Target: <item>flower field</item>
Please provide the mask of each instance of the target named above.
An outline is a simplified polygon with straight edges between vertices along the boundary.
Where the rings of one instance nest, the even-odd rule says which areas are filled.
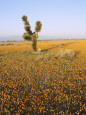
[[[37,44],[38,49],[40,48],[42,52],[38,53],[33,53],[32,51],[31,42],[19,41],[21,42],[0,42],[0,115],[85,115],[86,108],[85,106],[86,102],[85,95],[86,97],[85,91],[86,93],[86,40],[54,40],[49,41],[45,40],[47,41],[38,41]],[[75,57],[71,58],[65,58],[59,57],[57,56],[58,52],[62,49],[72,49],[76,53]]]

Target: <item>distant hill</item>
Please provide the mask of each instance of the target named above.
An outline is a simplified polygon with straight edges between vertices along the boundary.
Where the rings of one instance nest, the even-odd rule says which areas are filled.
[[[86,39],[86,38],[76,38],[66,37],[62,37],[50,36],[40,36],[39,35],[38,40],[47,40],[51,39],[49,40],[54,39]],[[0,41],[9,41],[7,40],[14,41],[12,40],[18,41],[23,40],[22,36],[9,36],[5,37],[0,37]]]
[[[18,41],[23,39],[22,38],[21,36],[8,36],[6,37],[0,37],[0,41],[4,41],[11,40],[13,41],[14,40]]]
[[[18,41],[23,40],[22,36],[9,36],[5,37],[0,37],[0,41],[5,41],[10,40],[11,41],[15,40]],[[57,37],[47,36],[39,36],[38,39],[39,40],[52,39],[57,39]]]

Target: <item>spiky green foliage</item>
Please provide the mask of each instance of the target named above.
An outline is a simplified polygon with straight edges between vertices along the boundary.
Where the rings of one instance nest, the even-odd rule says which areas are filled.
[[[40,32],[41,30],[42,24],[39,20],[38,22],[37,20],[35,30],[36,32]]]
[[[25,27],[24,27],[26,31],[30,34],[32,34],[32,32],[30,28],[31,28],[31,27],[28,21],[27,20],[27,16],[23,15],[25,16],[22,16],[22,19],[24,22]]]
[[[32,45],[33,51],[37,51],[37,44],[38,32],[40,32],[41,31],[42,23],[39,21],[36,22],[35,30],[36,31],[32,33],[31,29],[29,28],[31,28],[29,22],[27,20],[27,16],[23,15],[22,18],[23,22],[24,20],[24,26],[25,24],[24,29],[26,30],[26,34],[25,32],[22,37],[25,39],[23,40],[32,40]]]
[[[30,42],[31,38],[31,35],[28,33],[24,33],[22,37],[23,37],[24,40],[29,40]]]

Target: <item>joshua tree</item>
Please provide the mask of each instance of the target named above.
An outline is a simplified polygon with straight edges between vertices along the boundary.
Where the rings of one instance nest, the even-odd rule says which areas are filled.
[[[40,32],[41,31],[42,23],[39,21],[36,22],[35,31],[36,32],[32,32],[30,28],[31,28],[29,22],[27,20],[27,16],[23,15],[22,18],[22,19],[24,22],[25,27],[24,27],[26,31],[26,33],[24,33],[22,37],[25,39],[23,40],[31,40],[32,41],[32,45],[33,51],[37,51],[37,44],[38,32]]]

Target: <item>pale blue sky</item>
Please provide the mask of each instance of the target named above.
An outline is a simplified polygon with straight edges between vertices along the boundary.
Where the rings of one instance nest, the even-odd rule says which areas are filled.
[[[32,31],[34,31],[35,26],[35,22],[39,19],[42,23],[43,24],[41,32],[40,31],[39,36],[51,36],[59,38],[63,37],[64,38],[86,38],[86,0],[0,0],[0,37],[17,36],[23,36],[21,35],[25,32],[24,27],[23,21],[21,20],[21,16],[23,15],[27,15],[29,22],[31,26]]]

